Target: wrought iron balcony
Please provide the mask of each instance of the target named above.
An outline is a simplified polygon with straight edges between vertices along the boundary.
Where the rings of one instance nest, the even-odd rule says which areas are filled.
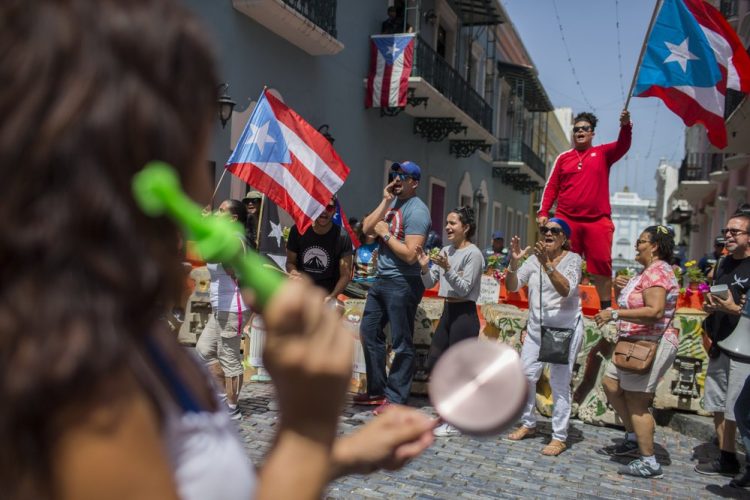
[[[337,0],[231,0],[234,8],[268,29],[311,55],[332,55],[341,51],[345,47],[336,37]]]
[[[713,172],[720,172],[723,168],[723,154],[711,153],[688,153],[684,159],[679,170],[678,178],[680,183],[686,182],[698,182],[702,181],[709,182],[709,174]]]
[[[281,0],[285,3],[301,14],[335,38],[337,37],[336,20],[337,0]]]
[[[501,138],[495,148],[495,152],[493,156],[493,161],[508,162],[520,162],[526,165],[536,174],[542,179],[546,179],[546,167],[542,159],[525,143],[519,139]]]
[[[738,15],[738,4],[737,0],[721,0],[720,5],[720,11],[723,16],[728,20],[734,18]]]
[[[421,77],[439,92],[485,129],[492,133],[492,120],[493,112],[491,107],[454,68],[427,43],[418,35],[416,39],[416,53],[411,76]]]
[[[745,97],[744,93],[731,89],[726,89],[724,118],[727,119],[732,113],[740,104]]]

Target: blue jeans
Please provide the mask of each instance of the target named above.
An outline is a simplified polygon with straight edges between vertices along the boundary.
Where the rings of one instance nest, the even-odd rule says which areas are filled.
[[[413,344],[414,322],[417,308],[424,292],[424,286],[419,276],[382,277],[377,280],[368,293],[360,328],[367,373],[368,394],[375,396],[384,395],[390,402],[403,404],[407,401],[415,368],[415,352]],[[383,329],[388,322],[390,325],[394,356],[389,375],[386,375],[386,337]]]
[[[750,376],[748,376],[735,404],[734,410],[734,414],[737,426],[739,430],[747,453],[750,453]],[[750,470],[750,465],[747,466]]]

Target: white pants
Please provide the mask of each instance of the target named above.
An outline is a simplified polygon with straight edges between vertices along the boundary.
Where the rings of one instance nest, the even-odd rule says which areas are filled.
[[[573,367],[582,342],[583,330],[583,322],[579,321],[575,334],[572,340],[568,365],[550,364],[550,383],[553,397],[552,438],[565,442],[566,441],[571,408],[571,390],[570,383]],[[533,429],[536,425],[536,386],[542,372],[544,363],[538,361],[539,350],[541,341],[539,332],[528,331],[521,352],[521,359],[528,384],[528,395],[521,421],[522,425]]]

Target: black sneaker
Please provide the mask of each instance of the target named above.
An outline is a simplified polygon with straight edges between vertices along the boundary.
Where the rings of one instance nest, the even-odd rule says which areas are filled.
[[[744,473],[740,475],[737,475],[734,479],[730,481],[729,486],[735,488],[746,488],[750,487],[750,466],[746,466],[746,468]]]
[[[627,475],[645,478],[663,478],[663,472],[661,466],[657,463],[656,468],[651,467],[648,463],[639,458],[632,461],[626,466],[620,467],[617,472],[622,475]]]
[[[626,456],[639,457],[639,448],[637,442],[628,440],[626,439],[620,443],[602,448],[602,452],[607,455],[614,456]]]
[[[694,468],[694,471],[703,475],[714,476],[718,475],[733,476],[739,473],[740,467],[738,462],[728,464],[717,459],[710,462],[697,464]]]

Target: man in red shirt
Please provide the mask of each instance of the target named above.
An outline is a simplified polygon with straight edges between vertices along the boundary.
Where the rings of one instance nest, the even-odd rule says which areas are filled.
[[[541,226],[547,223],[552,205],[557,201],[555,216],[564,220],[570,225],[572,232],[570,240],[573,251],[581,255],[586,260],[587,271],[593,275],[594,281],[603,310],[611,306],[612,265],[611,250],[614,228],[611,218],[611,208],[609,198],[609,174],[611,166],[629,151],[632,137],[632,125],[629,112],[624,109],[620,116],[620,131],[616,142],[596,146],[592,146],[597,119],[592,113],[581,113],[574,118],[573,148],[558,156],[543,192],[541,206],[537,216],[537,223]]]

